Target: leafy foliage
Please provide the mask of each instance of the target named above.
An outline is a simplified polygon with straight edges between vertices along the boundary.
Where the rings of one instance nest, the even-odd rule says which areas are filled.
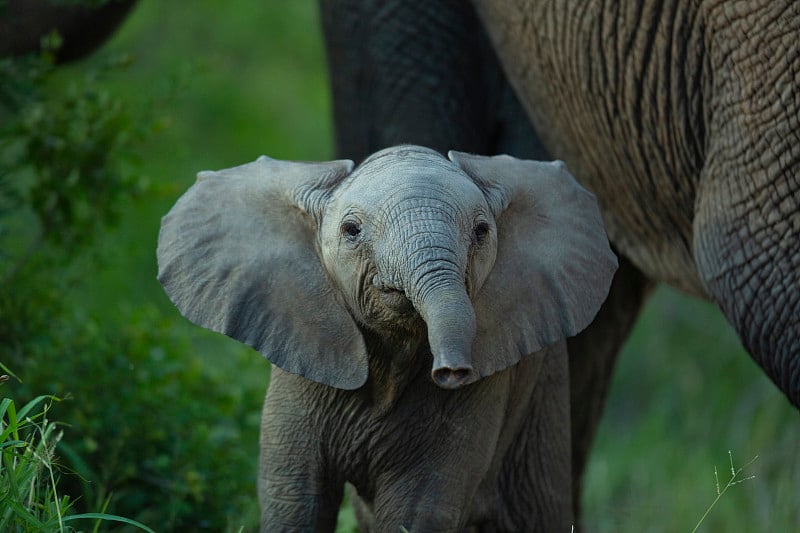
[[[63,516],[70,508],[69,497],[59,498],[55,493],[55,484],[51,482],[54,476],[52,461],[56,444],[61,436],[55,425],[46,420],[47,408],[36,414],[27,415],[46,397],[38,397],[17,411],[14,402],[6,397],[0,401],[0,475],[0,527],[4,530],[22,530],[34,528],[44,529],[49,526],[51,530],[62,524]]]
[[[130,169],[130,161],[125,159],[126,151],[145,131],[134,129],[130,111],[123,102],[97,84],[102,72],[92,71],[82,80],[71,80],[61,87],[47,56],[0,60],[0,115],[2,156],[0,160],[0,204],[3,228],[8,227],[9,216],[34,216],[35,228],[28,230],[31,248],[27,253],[44,244],[69,248],[74,251],[91,243],[95,235],[106,225],[114,221],[123,202],[144,192],[147,184]],[[12,263],[5,273],[6,280],[12,277],[22,265]],[[104,70],[109,71],[124,66],[124,58],[107,65]],[[12,258],[24,262],[25,256]],[[17,233],[10,238],[19,239]]]
[[[0,530],[18,532],[62,531],[74,531],[66,524],[79,520],[109,521],[120,522],[153,533],[152,529],[130,519],[105,513],[75,514],[71,512],[74,504],[68,495],[59,496],[58,482],[60,475],[55,459],[56,446],[63,436],[63,432],[47,416],[51,405],[47,400],[58,401],[53,397],[40,396],[30,401],[18,411],[13,400],[6,398],[0,399]]]
[[[44,392],[66,398],[55,410],[65,425],[63,435],[50,424],[42,426],[39,457],[47,458],[46,465],[58,459],[71,474],[60,476],[60,496],[46,487],[27,498],[48,516],[102,509],[158,526],[158,530],[220,530],[235,526],[254,509],[256,450],[241,446],[242,431],[248,431],[247,441],[256,444],[259,404],[264,384],[244,402],[245,389],[227,386],[226,377],[203,364],[184,328],[176,327],[177,316],[166,318],[151,305],[125,309],[113,317],[94,317],[83,305],[80,292],[87,271],[108,260],[101,243],[121,212],[134,201],[156,197],[159,192],[142,177],[133,153],[156,129],[157,122],[145,106],[116,96],[107,86],[128,67],[129,61],[114,59],[76,76],[62,77],[46,56],[0,60],[0,250],[0,363],[20,375],[23,383],[8,383],[13,399],[33,398]],[[9,498],[0,507],[0,515],[11,506]]]
[[[31,385],[19,385],[14,392],[26,396],[31,388],[47,384],[54,393],[70,398],[58,406],[59,417],[70,424],[59,450],[76,475],[64,476],[61,484],[68,493],[82,496],[82,507],[99,508],[110,498],[110,511],[159,526],[159,530],[220,530],[245,516],[256,491],[252,461],[256,452],[241,445],[243,431],[257,432],[257,407],[242,400],[240,389],[226,386],[220,373],[210,371],[192,354],[193,348],[171,319],[163,319],[152,308],[133,311],[123,329],[109,333],[96,321],[79,313],[62,315],[60,324],[53,327],[32,346],[23,374]]]

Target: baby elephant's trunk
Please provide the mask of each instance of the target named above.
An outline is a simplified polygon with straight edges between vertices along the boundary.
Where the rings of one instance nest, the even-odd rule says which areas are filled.
[[[471,356],[471,350],[476,330],[474,311],[464,285],[439,289],[429,294],[418,309],[428,328],[428,338],[433,358],[431,377],[438,386],[448,389],[454,389],[472,382],[475,378]]]

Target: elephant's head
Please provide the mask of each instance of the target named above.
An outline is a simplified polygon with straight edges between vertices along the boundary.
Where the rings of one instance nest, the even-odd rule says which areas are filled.
[[[515,364],[522,357],[576,333],[588,325],[605,299],[617,262],[609,247],[594,197],[575,182],[562,163],[523,161],[508,156],[486,157],[450,152],[449,161],[434,151],[414,146],[401,146],[377,152],[354,170],[352,161],[309,163],[280,161],[263,157],[252,163],[218,172],[204,172],[163,220],[158,249],[160,282],[182,313],[195,323],[247,343],[284,370],[339,388],[355,389],[367,381],[368,367],[363,327],[384,335],[426,333],[433,359],[432,378],[441,387],[455,388]]]

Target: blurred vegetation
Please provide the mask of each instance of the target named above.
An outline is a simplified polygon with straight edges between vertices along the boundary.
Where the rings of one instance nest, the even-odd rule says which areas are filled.
[[[234,166],[265,153],[275,158],[311,160],[332,158],[331,124],[324,59],[314,2],[228,2],[224,11],[212,0],[185,3],[144,0],[110,43],[86,61],[54,70],[41,58],[0,64],[0,361],[21,377],[3,386],[20,405],[44,393],[67,398],[53,407],[51,415],[66,424],[56,454],[62,466],[61,485],[80,511],[102,509],[141,521],[159,531],[256,529],[257,520],[256,481],[260,406],[268,380],[268,365],[260,356],[236,343],[186,323],[168,301],[155,280],[155,247],[160,218],[194,179],[196,171]],[[729,489],[701,525],[700,531],[791,531],[800,521],[797,496],[800,485],[800,418],[745,353],[716,308],[663,288],[655,294],[621,357],[588,473],[583,507],[589,531],[690,531],[716,497],[714,468],[727,472],[730,449],[738,467],[759,456],[741,475],[756,477]],[[341,531],[353,530],[351,509],[341,519]]]
[[[73,513],[75,503],[68,494],[63,494],[58,484],[60,477],[58,467],[55,463],[57,445],[64,435],[58,424],[47,417],[53,401],[59,401],[51,396],[39,396],[30,401],[18,410],[14,401],[4,397],[0,402],[0,492],[0,532],[30,532],[73,531],[75,520],[94,522],[96,529],[103,521],[124,523],[150,533],[154,533],[152,529],[131,519],[105,513]],[[7,380],[8,375],[4,375],[0,383]]]

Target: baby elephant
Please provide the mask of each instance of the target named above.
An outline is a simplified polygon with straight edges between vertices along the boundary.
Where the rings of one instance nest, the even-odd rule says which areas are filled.
[[[314,163],[278,161],[263,156],[253,163],[217,172],[203,172],[163,220],[158,247],[159,279],[177,308],[191,321],[252,346],[274,364],[263,413],[259,489],[263,531],[334,531],[345,484],[349,485],[362,531],[568,531],[572,520],[567,361],[564,339],[587,327],[606,297],[616,266],[593,195],[579,186],[560,162],[548,163],[449,152],[448,158],[418,146],[400,146],[377,152],[356,168],[349,160]]]

